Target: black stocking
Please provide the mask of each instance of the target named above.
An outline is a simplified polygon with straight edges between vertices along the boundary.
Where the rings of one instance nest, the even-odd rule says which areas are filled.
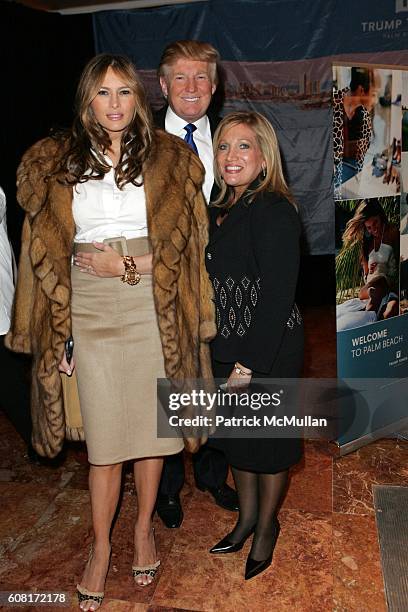
[[[272,551],[272,547],[274,542],[275,526],[274,518],[278,510],[280,502],[285,492],[288,478],[288,470],[273,474],[257,474],[258,482],[258,496],[259,504],[258,519],[250,553],[250,557],[255,560],[259,561],[267,559]]]
[[[228,538],[232,543],[236,543],[249,534],[251,530],[255,525],[257,521],[258,505],[258,474],[237,469],[232,467],[232,472],[239,500],[239,517],[236,525]]]

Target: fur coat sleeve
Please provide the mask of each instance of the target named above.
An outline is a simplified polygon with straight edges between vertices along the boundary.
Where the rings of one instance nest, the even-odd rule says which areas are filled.
[[[208,219],[207,208],[201,189],[205,171],[198,158],[179,138],[160,131],[156,151],[150,159],[144,173],[148,217],[149,233],[153,249],[153,289],[167,377],[188,392],[195,379],[202,378],[207,390],[213,390],[209,343],[216,333],[212,286],[205,268],[204,252],[208,239]],[[185,447],[194,453],[207,438],[206,432],[195,432],[195,438],[185,434]],[[192,416],[187,408],[185,416]]]
[[[203,167],[197,156],[177,137],[159,131],[157,146],[146,167],[144,174],[149,232],[153,250],[153,264],[154,294],[165,359],[166,374],[171,379],[184,379],[211,376],[208,352],[208,343],[216,334],[212,288],[204,263],[204,252],[208,239],[208,216],[205,202],[201,189],[203,178]]]
[[[70,258],[74,233],[74,225],[71,209],[72,189],[63,186],[55,180],[48,182],[44,180],[61,152],[61,143],[49,138],[37,143],[26,152],[19,167],[17,175],[17,199],[26,213],[23,229],[19,270],[11,328],[6,337],[6,345],[15,352],[32,352],[33,358],[31,397],[31,407],[33,426],[32,442],[35,449],[41,455],[53,457],[61,450],[65,435],[65,421],[62,396],[61,379],[58,369],[63,353],[65,340],[71,334],[70,303]]]
[[[24,156],[18,171],[18,201],[26,212],[16,294],[11,328],[5,342],[11,350],[33,353],[33,370],[31,403],[33,423],[33,446],[39,454],[52,457],[60,451],[66,435],[61,383],[58,367],[63,355],[65,341],[71,334],[70,299],[70,260],[75,229],[72,213],[72,188],[62,185],[55,176],[45,180],[55,162],[64,152],[64,143],[48,138],[32,146]],[[216,334],[211,287],[204,265],[204,249],[207,242],[207,210],[201,191],[204,171],[200,161],[179,138],[158,131],[153,151],[143,170],[148,225],[153,254],[153,290],[166,373],[171,380],[212,378],[208,343]],[[192,451],[199,445],[197,441],[189,445]]]

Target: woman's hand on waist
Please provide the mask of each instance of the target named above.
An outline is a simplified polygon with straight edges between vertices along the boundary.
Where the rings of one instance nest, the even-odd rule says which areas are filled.
[[[93,242],[93,245],[101,252],[95,253],[79,252],[75,255],[74,262],[80,269],[80,271],[96,276],[107,278],[110,277],[121,277],[124,273],[124,268],[123,257],[116,252],[111,246],[98,242]],[[152,253],[140,256],[133,256],[139,274],[151,274],[152,268]]]
[[[81,252],[80,250],[75,256],[74,261],[75,265],[79,267],[81,272],[83,272],[101,277],[112,277],[121,276],[124,271],[123,258],[110,246],[100,242],[93,242],[93,246],[100,251],[96,253]]]

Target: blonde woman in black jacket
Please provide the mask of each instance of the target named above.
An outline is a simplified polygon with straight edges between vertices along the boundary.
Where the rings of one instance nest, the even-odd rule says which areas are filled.
[[[263,116],[254,112],[235,112],[225,117],[217,129],[214,139],[215,177],[221,191],[210,210],[210,239],[206,252],[206,265],[214,287],[218,333],[212,344],[213,371],[216,378],[226,378],[229,389],[249,384],[253,378],[287,378],[300,376],[303,358],[303,323],[295,302],[295,293],[298,275],[300,226],[298,214],[283,176],[278,144],[273,128]],[[212,442],[222,448],[232,469],[240,504],[239,520],[231,533],[211,549],[212,553],[230,553],[239,550],[250,535],[254,535],[244,578],[251,578],[269,566],[280,528],[277,516],[278,507],[286,488],[289,468],[301,459],[301,441],[296,439],[224,439]]]

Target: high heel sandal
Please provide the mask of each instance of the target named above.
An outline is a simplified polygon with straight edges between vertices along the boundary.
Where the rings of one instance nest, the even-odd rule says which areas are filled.
[[[274,533],[272,539],[272,549],[270,555],[266,559],[258,561],[254,559],[249,555],[247,559],[245,571],[245,580],[249,580],[262,572],[268,568],[271,564],[273,555],[277,540],[279,536],[280,530],[280,526],[279,522],[277,518],[275,518],[275,528]]]
[[[77,591],[78,600],[79,604],[90,601],[97,603],[97,607],[88,608],[93,612],[99,609],[102,604],[104,597],[104,592],[93,592],[89,591],[80,585],[78,583],[76,587]]]
[[[78,600],[79,604],[90,601],[95,603],[98,606],[89,608],[89,612],[94,612],[99,609],[102,604],[104,597],[104,592],[96,592],[90,591],[78,583],[76,586]],[[93,545],[91,545],[87,563],[88,565],[91,560],[94,552]],[[110,551],[109,556],[108,569],[106,573],[108,573],[111,553]]]
[[[212,547],[209,552],[212,554],[226,554],[233,553],[237,552],[242,549],[247,539],[254,533],[255,527],[252,527],[248,534],[243,537],[239,542],[235,543],[231,542],[229,538],[231,534],[229,534]]]
[[[135,581],[138,586],[144,587],[150,585],[154,580],[161,562],[159,560],[155,563],[150,565],[144,566],[132,566],[132,574]],[[144,576],[149,577],[152,579],[145,584],[137,581],[137,577],[142,577]]]
[[[132,566],[132,574],[136,584],[143,587],[148,586],[153,582],[156,576],[159,567],[162,561],[159,560],[154,563],[144,566]],[[152,579],[145,584],[141,582],[138,582],[138,578],[142,577],[145,576]],[[152,534],[154,539],[154,534],[155,530],[152,527]]]

